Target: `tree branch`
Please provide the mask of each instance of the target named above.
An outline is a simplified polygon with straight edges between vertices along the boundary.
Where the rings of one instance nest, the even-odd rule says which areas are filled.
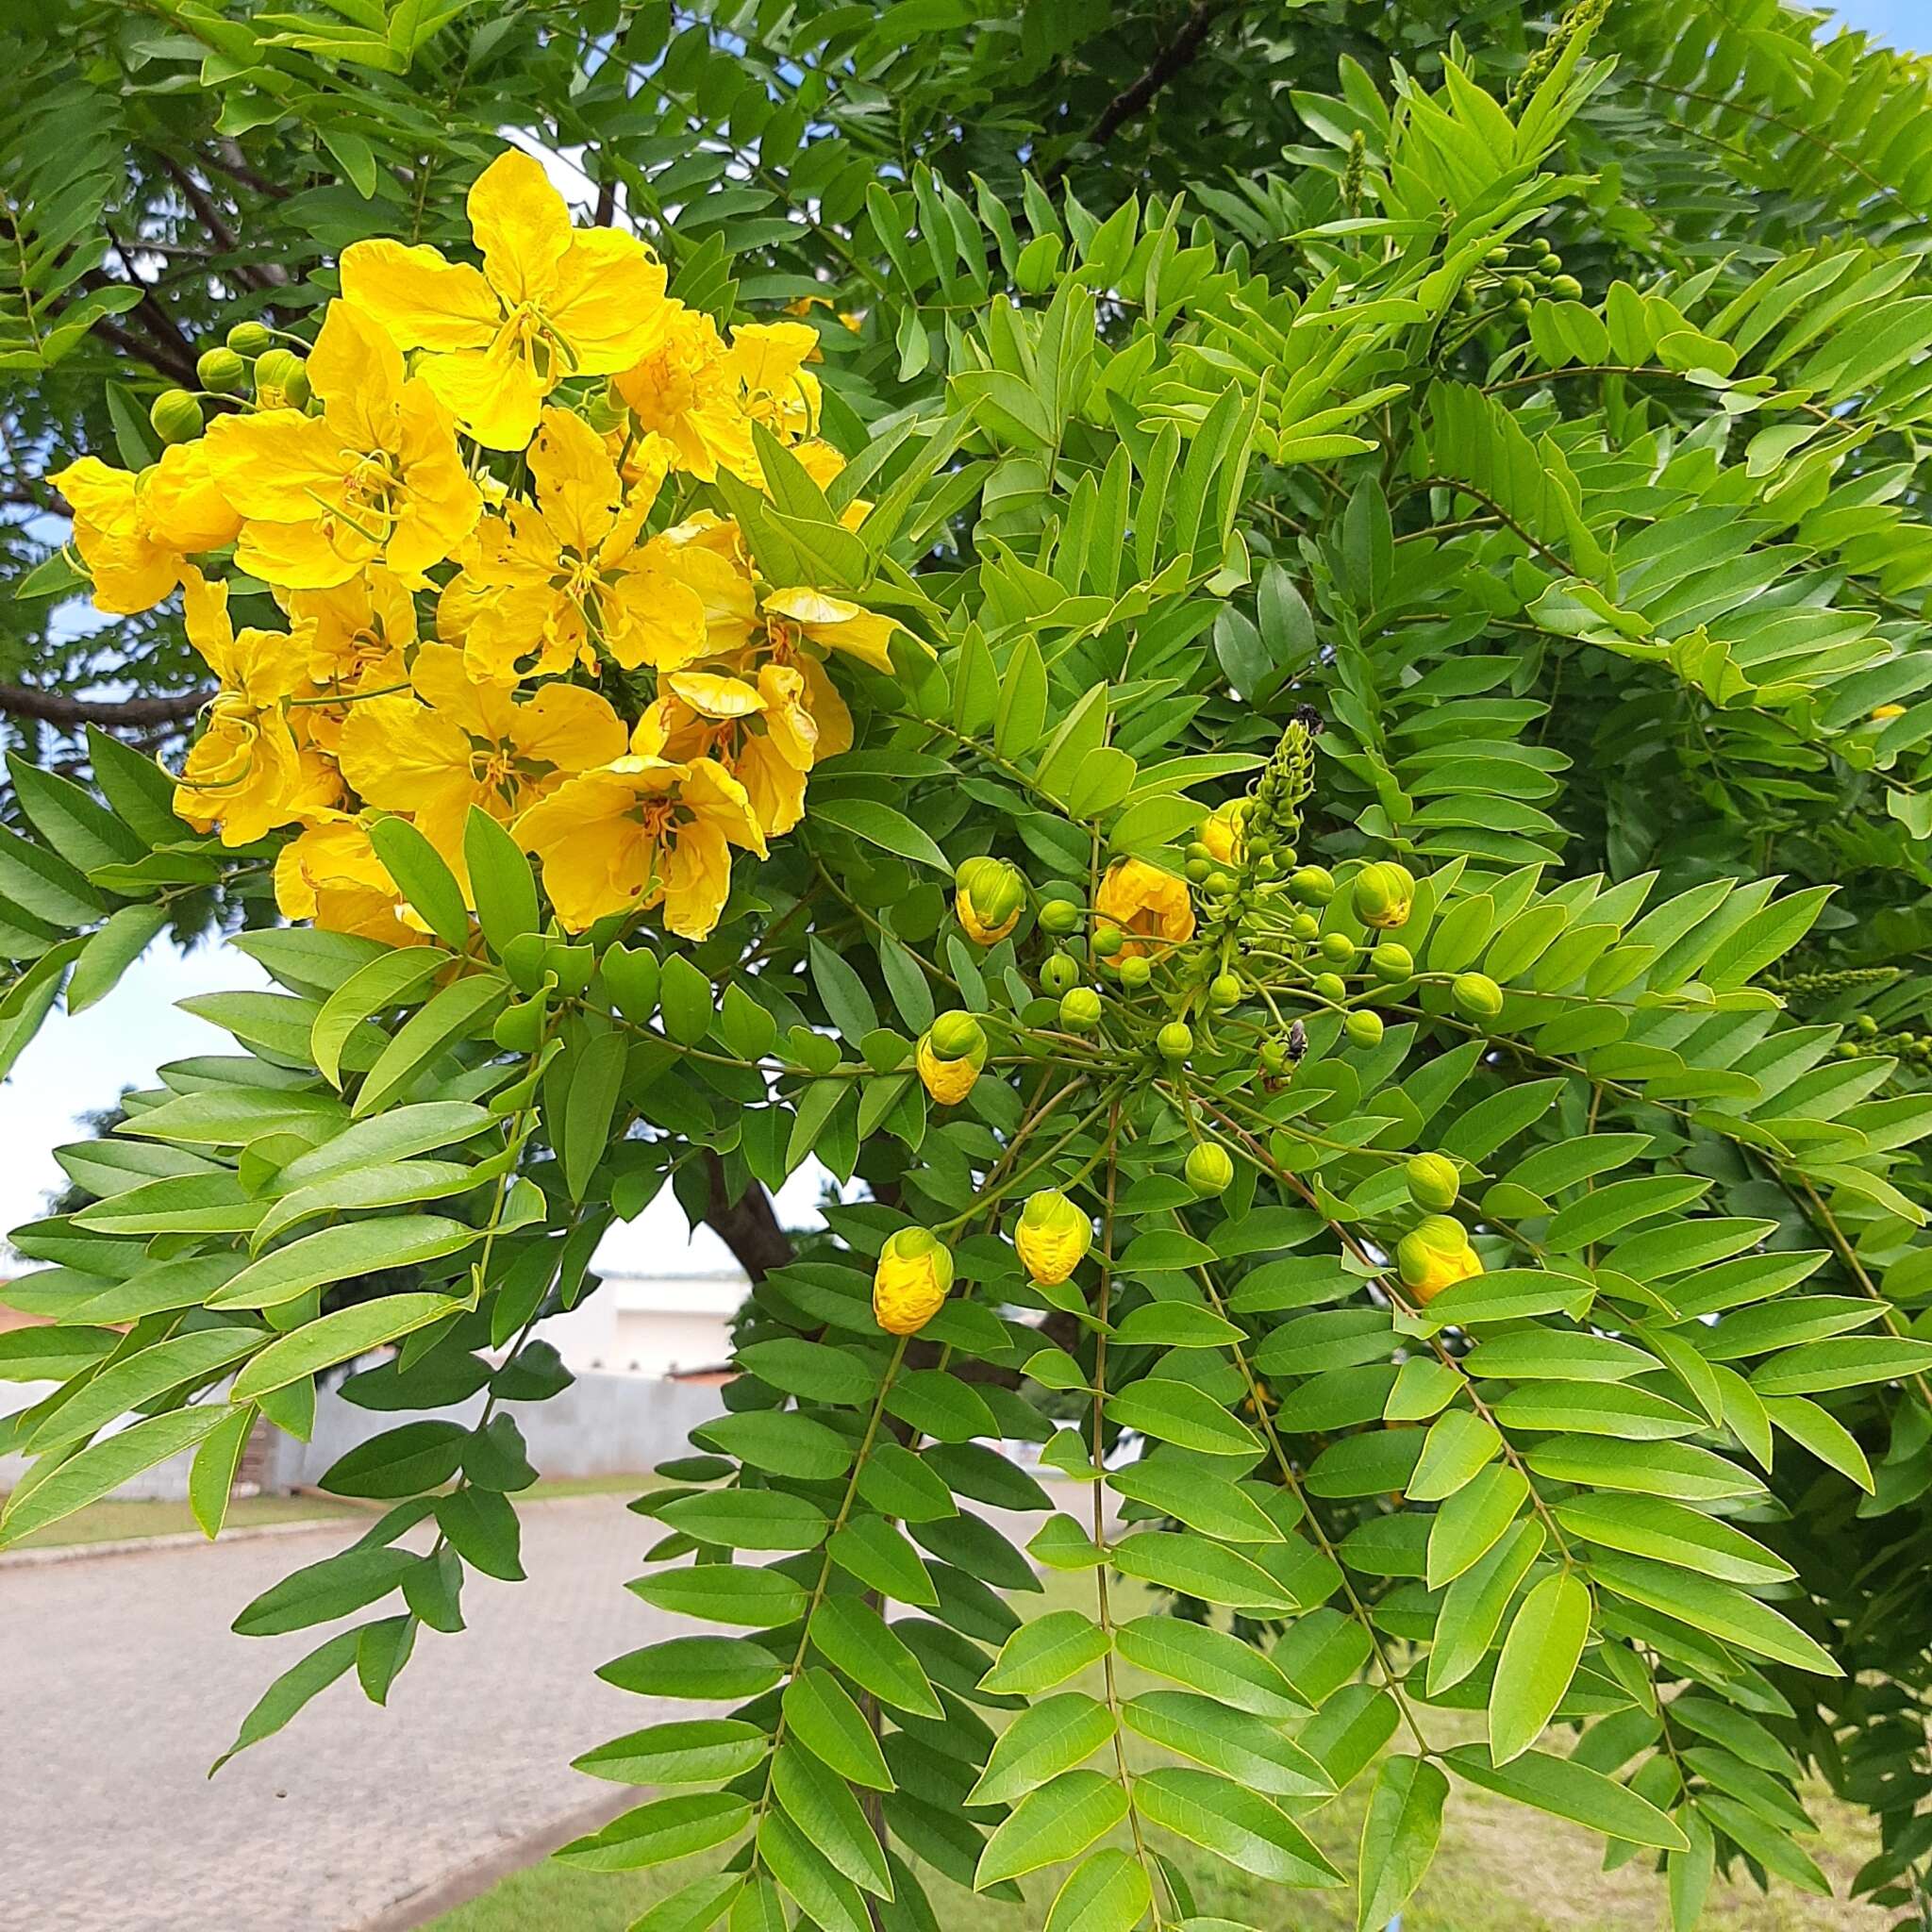
[[[768,1192],[756,1182],[734,1203],[727,1198],[723,1159],[715,1152],[706,1151],[709,1194],[706,1222],[724,1241],[754,1284],[794,1258],[791,1241],[778,1222]]]
[[[237,235],[204,187],[194,177],[192,172],[164,151],[155,149],[156,157],[181,192],[200,222],[225,254],[237,255],[239,247]],[[232,269],[241,279],[258,290],[288,284],[287,270],[277,263],[258,264],[237,260]]]
[[[118,701],[83,699],[25,686],[0,683],[0,714],[28,718],[68,728],[92,724],[108,727],[137,728],[183,724],[193,717],[213,694],[205,691]]]
[[[1123,125],[1140,114],[1157,94],[1197,58],[1216,20],[1226,8],[1225,0],[1196,0],[1173,41],[1158,50],[1146,70],[1112,99],[1076,146],[1104,146]],[[1044,171],[1046,186],[1056,185],[1065,174],[1073,149]]]

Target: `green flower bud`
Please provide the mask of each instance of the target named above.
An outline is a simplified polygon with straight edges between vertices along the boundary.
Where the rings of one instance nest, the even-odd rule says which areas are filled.
[[[1064,897],[1054,897],[1046,900],[1041,907],[1039,916],[1039,924],[1041,929],[1050,934],[1065,936],[1076,930],[1081,923],[1081,908],[1074,901]]]
[[[1205,841],[1196,839],[1186,846],[1184,856],[1188,860],[1210,863],[1215,859],[1215,854]]]
[[[308,402],[310,391],[303,358],[285,349],[272,349],[258,357],[255,369],[256,397],[263,408],[287,407],[300,408]]]
[[[1090,1030],[1098,1024],[1103,1011],[1103,1003],[1100,993],[1092,988],[1077,986],[1063,994],[1059,1007],[1059,1016],[1062,1026],[1071,1031],[1081,1032]]]
[[[1198,1196],[1208,1198],[1223,1194],[1233,1179],[1233,1162],[1226,1150],[1215,1141],[1201,1141],[1191,1150],[1184,1166],[1184,1178]]]
[[[1357,950],[1356,943],[1348,934],[1341,931],[1330,931],[1321,937],[1318,949],[1324,959],[1337,966],[1345,967],[1354,963]]]
[[[1369,960],[1371,971],[1376,978],[1386,984],[1394,985],[1409,979],[1415,972],[1413,957],[1407,947],[1392,941],[1383,941],[1373,950]]]
[[[1454,1208],[1459,1194],[1459,1171],[1454,1161],[1440,1154],[1421,1153],[1414,1156],[1405,1164],[1404,1175],[1409,1196],[1416,1206],[1429,1212],[1445,1212]]]
[[[1315,976],[1311,988],[1318,997],[1331,1003],[1340,1003],[1347,995],[1345,983],[1340,975],[1332,973],[1324,973]]]
[[[196,375],[204,389],[214,393],[241,393],[247,385],[247,367],[242,356],[231,348],[224,346],[207,350],[197,358]]]
[[[1583,291],[1581,282],[1574,276],[1567,274],[1555,275],[1551,283],[1552,293],[1565,299],[1575,300],[1581,297]]]
[[[964,1010],[952,1010],[937,1017],[928,1030],[927,1036],[933,1051],[942,1060],[966,1058],[985,1052],[987,1044],[984,1029],[975,1016]]]
[[[1333,898],[1336,888],[1332,874],[1325,868],[1311,865],[1299,868],[1291,875],[1289,884],[1290,895],[1300,905],[1325,907]]]
[[[1124,941],[1124,935],[1116,924],[1101,924],[1094,929],[1090,940],[1091,948],[1095,955],[1103,958],[1109,958],[1119,952]]]
[[[1495,1019],[1503,1009],[1504,996],[1501,989],[1493,979],[1481,973],[1471,972],[1457,974],[1451,985],[1451,996],[1456,1007],[1465,1017],[1486,1021]]]
[[[183,390],[174,389],[164,391],[156,398],[150,408],[150,423],[158,435],[166,445],[191,441],[201,433],[204,424],[202,406],[196,397]]]
[[[628,413],[628,406],[611,384],[608,384],[591,397],[586,409],[585,418],[590,426],[600,435],[607,435],[623,425]]]
[[[1415,881],[1411,874],[1400,864],[1385,861],[1368,864],[1356,876],[1351,887],[1351,903],[1357,917],[1373,929],[1383,930],[1400,926],[1407,922],[1413,908]]]
[[[1162,1025],[1157,1036],[1157,1047],[1165,1058],[1176,1062],[1185,1061],[1193,1050],[1193,1035],[1185,1022],[1174,1021]]]
[[[1118,959],[1115,970],[1123,986],[1131,989],[1143,988],[1151,982],[1153,972],[1152,961],[1142,955],[1135,955]]]
[[[1353,1045],[1366,1050],[1380,1044],[1384,1036],[1384,1024],[1379,1014],[1368,1008],[1357,1008],[1349,1012],[1344,1019],[1343,1027],[1345,1036]]]
[[[1242,996],[1242,987],[1239,978],[1231,973],[1223,972],[1216,974],[1208,984],[1208,994],[1210,1005],[1220,1010],[1227,1010],[1239,1004]]]
[[[1056,951],[1041,965],[1040,972],[1041,984],[1045,991],[1054,995],[1063,994],[1080,982],[1081,974],[1079,965],[1070,955],[1062,951]]]
[[[1311,914],[1302,913],[1296,915],[1291,923],[1291,936],[1298,941],[1307,943],[1315,941],[1320,936],[1320,921]]]
[[[1186,862],[1184,868],[1185,876],[1192,883],[1201,884],[1208,879],[1212,869],[1210,861],[1205,858],[1190,858]]]
[[[235,324],[226,333],[225,341],[227,347],[241,357],[251,358],[258,357],[273,347],[273,332],[259,322],[246,321]]]

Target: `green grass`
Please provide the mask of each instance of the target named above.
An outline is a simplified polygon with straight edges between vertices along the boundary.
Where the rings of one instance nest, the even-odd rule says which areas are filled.
[[[1602,1840],[1593,1835],[1466,1786],[1453,1791],[1440,1854],[1404,1918],[1404,1932],[1665,1932],[1669,1923],[1660,1877],[1641,1858],[1607,1874],[1602,1868]],[[427,1932],[624,1932],[645,1908],[717,1867],[716,1853],[657,1873],[589,1874],[549,1860],[511,1875],[470,1903],[433,1921]],[[1174,1858],[1195,1893],[1195,1909],[1274,1932],[1355,1932],[1353,1891],[1291,1892],[1234,1871],[1170,1837],[1160,1846]],[[1719,1884],[1703,1923],[1708,1932],[1882,1932],[1888,1915],[1840,1900],[1818,1900],[1782,1886],[1771,1895]],[[924,1867],[920,1873],[943,1932],[1039,1932],[1066,1868],[1040,1874],[1026,1883],[1024,1907],[977,1899]],[[1810,1806],[1824,1831],[1807,1845],[1840,1890],[1874,1846],[1866,1820],[1818,1791]],[[1365,1774],[1336,1801],[1301,1822],[1341,1871],[1351,1872],[1372,1778]],[[1072,1578],[1050,1578],[1035,1610],[1084,1601]],[[1122,1675],[1123,1695],[1149,1682],[1129,1671]],[[1074,1683],[1099,1695],[1098,1670]],[[1151,1764],[1157,1755],[1141,1748],[1140,1761]]]

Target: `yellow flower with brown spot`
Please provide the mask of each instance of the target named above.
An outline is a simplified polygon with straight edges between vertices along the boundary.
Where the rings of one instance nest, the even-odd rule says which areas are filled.
[[[355,703],[341,730],[340,755],[343,774],[366,804],[409,815],[461,881],[467,878],[463,832],[473,804],[505,824],[573,775],[622,756],[626,740],[622,723],[608,702],[595,692],[562,683],[549,683],[520,703],[508,691],[469,677],[462,654],[447,644],[422,645],[412,671],[412,693]]]
[[[942,1306],[955,1278],[955,1265],[949,1250],[927,1229],[915,1227],[897,1230],[885,1241],[875,1267],[872,1299],[874,1317],[882,1330],[895,1336],[912,1336],[924,1326]]]
[[[1031,1279],[1038,1285],[1051,1287],[1066,1282],[1092,1245],[1091,1220],[1058,1189],[1037,1191],[1024,1203],[1015,1230],[1015,1248]]]
[[[1396,1244],[1397,1274],[1406,1289],[1424,1307],[1454,1283],[1483,1274],[1483,1267],[1461,1224],[1449,1215],[1432,1213]]]
[[[541,858],[545,887],[560,922],[570,930],[582,931],[607,913],[662,906],[669,930],[700,941],[713,930],[729,893],[732,845],[766,856],[766,841],[744,788],[724,766],[708,757],[676,762],[635,750],[595,769],[578,774],[522,814],[513,828],[522,844]]]
[[[203,832],[219,825],[225,845],[249,844],[297,816],[297,797],[306,776],[286,709],[286,700],[304,682],[305,652],[291,636],[248,627],[236,633],[227,612],[228,587],[192,574],[184,588],[188,638],[217,676],[221,689],[204,710],[201,731],[191,749],[174,796],[174,809]]]
[[[481,497],[459,458],[448,414],[421,377],[405,377],[401,354],[375,322],[345,303],[332,303],[308,364],[312,389],[324,401],[319,417],[291,408],[219,417],[209,427],[207,442],[212,478],[242,520],[235,555],[241,567],[289,590],[325,590],[345,583],[370,564],[384,564],[413,588],[460,545],[480,514]]]
[[[574,229],[568,208],[535,158],[511,148],[493,160],[469,190],[467,208],[483,268],[448,262],[435,248],[379,238],[354,242],[342,251],[340,268],[344,298],[381,324],[400,349],[423,351],[421,377],[469,435],[491,449],[520,450],[531,440],[543,400],[568,377],[617,375],[642,357],[672,319],[663,266],[640,240],[611,228]]]
[[[668,692],[648,709],[633,735],[634,751],[684,763],[698,757],[715,758],[740,781],[768,839],[791,831],[803,818],[807,778],[816,757],[817,726],[806,705],[804,681],[797,670],[767,662],[758,669],[756,685],[742,678],[700,672],[673,673],[665,681]]]
[[[1195,916],[1186,881],[1137,857],[1114,860],[1102,878],[1095,903],[1096,923],[1116,927],[1124,936],[1117,957],[1124,958],[1160,952],[1187,941],[1195,932]]]
[[[162,601],[185,580],[191,556],[219,549],[234,541],[242,521],[213,481],[207,444],[198,441],[168,446],[158,463],[138,474],[112,467],[91,456],[83,457],[47,479],[68,501],[74,514],[74,542],[92,580],[94,608],[108,614],[136,614]]]
[[[561,409],[546,408],[527,458],[537,489],[537,503],[513,502],[480,525],[475,558],[464,568],[474,600],[464,633],[464,653],[473,675],[501,683],[595,665],[600,651],[627,671],[642,665],[672,671],[696,660],[708,647],[705,604],[681,575],[684,554],[677,546],[641,534],[655,496],[655,487],[626,494],[603,441],[581,419]]]

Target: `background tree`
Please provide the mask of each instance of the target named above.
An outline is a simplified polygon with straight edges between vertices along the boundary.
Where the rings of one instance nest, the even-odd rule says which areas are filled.
[[[752,955],[809,1032],[843,1034],[856,1060],[798,1043],[755,1139],[731,1116],[768,1091],[719,1067],[650,1092],[651,1161],[760,1278],[789,1258],[765,1192],[807,1143],[874,1192],[834,1232],[870,1257],[906,1203],[958,1207],[925,1132],[875,1133],[910,1087],[845,1102],[881,1012],[919,1032],[935,995],[1020,1018],[1045,983],[962,967],[938,883],[883,809],[932,826],[949,861],[992,849],[1086,898],[1091,839],[1179,862],[1198,812],[1241,787],[1305,705],[1322,720],[1300,852],[1332,869],[1399,860],[1426,879],[1414,1035],[1365,1073],[1327,1036],[1298,1069],[1224,1033],[1203,1077],[1262,1079],[1274,1113],[1220,1119],[1257,1213],[1319,1213],[1322,1249],[1375,1278],[1397,1204],[1368,1169],[1428,1131],[1462,1162],[1491,1265],[1595,1281],[1591,1322],[1647,1356],[1525,1368],[1492,1406],[1457,1323],[1437,1364],[1476,1391],[1441,1417],[1525,1487],[1501,1524],[1613,1553],[1511,1576],[1468,1674],[1448,1682],[1432,1497],[1388,1430],[1400,1285],[1368,1289],[1360,1340],[1283,1341],[1296,1292],[1252,1283],[1246,1253],[1294,1224],[1194,1215],[1268,1388],[1229,1357],[1192,1381],[1266,1409],[1280,1477],[1307,1475],[1343,1582],[1298,1608],[1285,1663],[1338,1627],[1349,1667],[1320,1715],[1358,1740],[1412,1691],[1488,1699],[1510,1589],[1526,1585],[1507,1707],[1592,1720],[1576,1757],[1506,1787],[1634,1841],[1657,1807],[1687,1815],[1673,1884],[1688,1922],[1706,1852],[1809,1883],[1784,1786],[1801,1761],[1881,1815],[1887,1844],[1866,1885],[1923,1914],[1925,1636],[1908,1606],[1924,1578],[1932,1449],[1921,1354],[1926,834],[1924,596],[1932,574],[1918,458],[1932,319],[1914,236],[1932,198],[1923,68],[1775,6],[1612,5],[1531,21],[1516,6],[1013,8],[968,18],[893,8],[430,8],[342,2],[323,11],[71,4],[8,26],[19,103],[0,153],[12,247],[0,274],[15,673],[0,703],[42,763],[92,777],[154,845],[153,791],[88,724],[176,755],[209,686],[172,615],[81,620],[47,475],[83,449],[153,458],[145,405],[245,319],[311,337],[341,248],[374,234],[461,247],[464,194],[508,131],[582,166],[584,216],[649,240],[682,301],[726,323],[799,305],[820,338],[824,431],[884,509],[863,587],[940,648],[938,683],[864,694],[861,762],[823,775],[800,845],[694,960],[719,987]],[[207,851],[125,851],[55,784],[25,777],[0,863],[0,936],[24,971],[0,1011],[7,1059],[57,995],[79,1004],[167,924],[263,922],[264,886]],[[1437,1755],[1414,1738],[1382,1773],[1369,1894],[1426,1838]],[[1158,1429],[1144,1402],[1114,1416],[1091,1313],[1041,1295],[1068,1357],[1033,1376],[1099,1391],[1089,1433]],[[1167,1178],[1200,1121],[1170,1088],[1141,1157],[1108,1138],[1056,1150],[1067,1186],[1166,1150]],[[1653,1502],[1742,1509],[1756,1556],[1720,1534],[1688,1563]],[[1110,796],[1106,758],[1074,792],[1053,758],[1065,744],[1171,772],[1169,789]],[[815,1332],[846,1268],[773,1289],[772,1320]],[[944,1607],[957,1633],[996,1635],[955,1544]],[[1681,1440],[1683,1416],[1769,1484],[1731,1490]],[[723,1058],[765,1062],[764,1024],[725,1004]],[[1582,1574],[1591,1607],[1584,1674],[1557,1672]],[[271,941],[259,955],[318,1002],[334,983]],[[1620,1359],[1637,1389],[1583,1413],[1575,1391]],[[1019,1341],[944,1338],[1017,1382]],[[666,1000],[663,1030],[701,1053],[713,1022]],[[784,530],[730,500],[769,575]],[[899,1839],[946,1870],[935,1822],[901,1811]],[[965,1733],[961,1662],[922,1657]],[[1191,1380],[1163,1354],[1125,1359],[1136,1385]],[[1476,966],[1507,991],[1453,1005],[1446,982]],[[1591,1782],[1643,1755],[1624,1807]],[[581,1238],[540,1293],[573,1299]],[[1154,1499],[1211,1542],[1199,1500]],[[1649,1472],[1638,1505],[1611,1476],[1620,1457]],[[1035,1115],[987,1119],[998,1148]],[[786,504],[817,531],[836,502]]]

